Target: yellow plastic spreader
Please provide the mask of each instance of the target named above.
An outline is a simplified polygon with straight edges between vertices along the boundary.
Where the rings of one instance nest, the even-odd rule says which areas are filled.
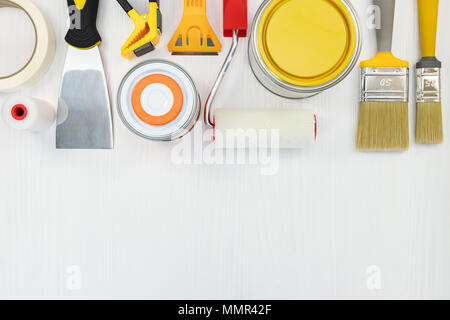
[[[171,40],[168,46],[170,52],[175,55],[217,55],[221,50],[221,44],[209,23],[206,12],[206,0],[185,0],[183,17],[179,26]]]
[[[119,3],[135,24],[135,28],[133,32],[122,48],[122,55],[129,59],[136,56],[139,57],[154,50],[156,46],[160,41],[162,22],[161,14],[159,8],[159,0],[149,0],[149,13],[147,14],[139,15],[135,9],[129,4],[127,0],[118,0]]]

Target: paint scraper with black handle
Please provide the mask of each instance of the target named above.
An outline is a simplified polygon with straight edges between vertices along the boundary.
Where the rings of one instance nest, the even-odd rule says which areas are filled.
[[[56,131],[56,149],[113,149],[113,133],[110,100],[102,61],[99,50],[101,39],[96,26],[99,0],[67,0],[69,11],[71,26],[65,37],[68,47],[64,69],[58,107],[58,121]]]

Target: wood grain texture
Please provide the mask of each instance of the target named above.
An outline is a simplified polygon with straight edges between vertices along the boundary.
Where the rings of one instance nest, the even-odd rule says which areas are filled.
[[[0,123],[0,298],[55,298],[66,299],[97,298],[386,298],[450,298],[450,150],[447,145],[429,147],[412,144],[410,151],[403,153],[360,153],[355,150],[359,80],[359,72],[356,68],[343,83],[321,95],[302,101],[282,100],[262,88],[252,74],[247,62],[246,45],[241,46],[215,104],[225,107],[314,107],[319,119],[319,135],[317,143],[307,150],[281,152],[278,173],[270,176],[262,176],[258,165],[177,165],[170,159],[174,144],[163,144],[146,141],[132,134],[122,125],[115,108],[116,95],[121,79],[132,66],[149,58],[164,58],[181,64],[192,75],[204,100],[222,64],[224,53],[217,57],[171,57],[166,46],[182,17],[181,0],[161,0],[165,26],[162,42],[153,54],[130,61],[120,58],[120,48],[132,31],[132,24],[116,2],[107,0],[100,3],[99,29],[104,41],[101,48],[113,102],[116,146],[114,151],[55,151],[53,130],[41,135],[14,132]],[[56,104],[65,51],[63,40],[67,18],[65,1],[33,0],[50,18],[57,35],[57,55],[50,71],[39,84],[22,92]],[[418,18],[415,1],[399,0],[393,51],[412,62],[419,60]],[[438,51],[443,61],[443,95],[450,93],[450,70],[446,68],[450,50],[450,43],[444,40],[444,31],[450,27],[450,20],[440,19]],[[221,0],[208,1],[209,20],[219,36],[222,22]],[[361,58],[366,60],[375,53],[375,33],[364,27],[364,47]],[[72,290],[68,286],[70,266],[78,266],[81,273],[80,289]],[[381,289],[371,290],[366,284],[374,270],[381,271]],[[364,23],[368,1],[352,0]],[[415,107],[410,105],[410,134],[414,137]],[[130,1],[141,12],[146,11],[147,1]],[[249,0],[249,15],[253,15],[261,1]],[[450,115],[444,102],[443,115],[446,128],[450,123]],[[450,12],[450,2],[441,0],[441,12]],[[226,52],[231,40],[221,38]],[[0,104],[7,95],[0,93]]]

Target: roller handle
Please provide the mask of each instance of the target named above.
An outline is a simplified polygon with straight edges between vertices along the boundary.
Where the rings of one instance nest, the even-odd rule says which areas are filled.
[[[436,40],[438,20],[439,0],[418,0],[419,14],[420,29],[422,48],[422,57],[436,57]]]
[[[239,37],[247,37],[248,21],[248,13],[247,0],[223,0],[223,32],[225,37],[233,37],[234,30],[238,30],[239,34]]]
[[[394,24],[395,8],[395,0],[374,0],[373,3],[380,8],[381,20],[381,24],[380,28],[376,30],[376,34],[378,47],[378,52],[391,52],[392,50],[393,28]]]
[[[88,49],[97,46],[101,43],[101,38],[97,29],[96,24],[99,4],[99,0],[67,0],[69,10],[70,22],[71,25],[69,30],[66,35],[65,40],[69,45],[79,49]]]

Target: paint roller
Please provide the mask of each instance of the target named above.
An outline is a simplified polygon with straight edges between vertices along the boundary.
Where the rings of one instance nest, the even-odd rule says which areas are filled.
[[[18,95],[14,95],[7,98],[2,106],[1,112],[1,116],[6,124],[10,127],[17,130],[26,131],[37,133],[48,130],[55,122],[56,116],[54,108],[48,102],[32,97]]]
[[[248,25],[247,20],[247,0],[223,0],[224,37],[232,37],[232,46],[206,102],[204,117],[205,124],[210,128],[214,128],[215,144],[217,148],[239,148],[243,147],[270,148],[289,148],[294,149],[303,148],[312,143],[316,139],[317,129],[317,120],[312,110],[298,109],[260,109],[217,108],[213,114],[212,104],[222,82],[230,66],[237,49],[240,37],[246,37]]]

